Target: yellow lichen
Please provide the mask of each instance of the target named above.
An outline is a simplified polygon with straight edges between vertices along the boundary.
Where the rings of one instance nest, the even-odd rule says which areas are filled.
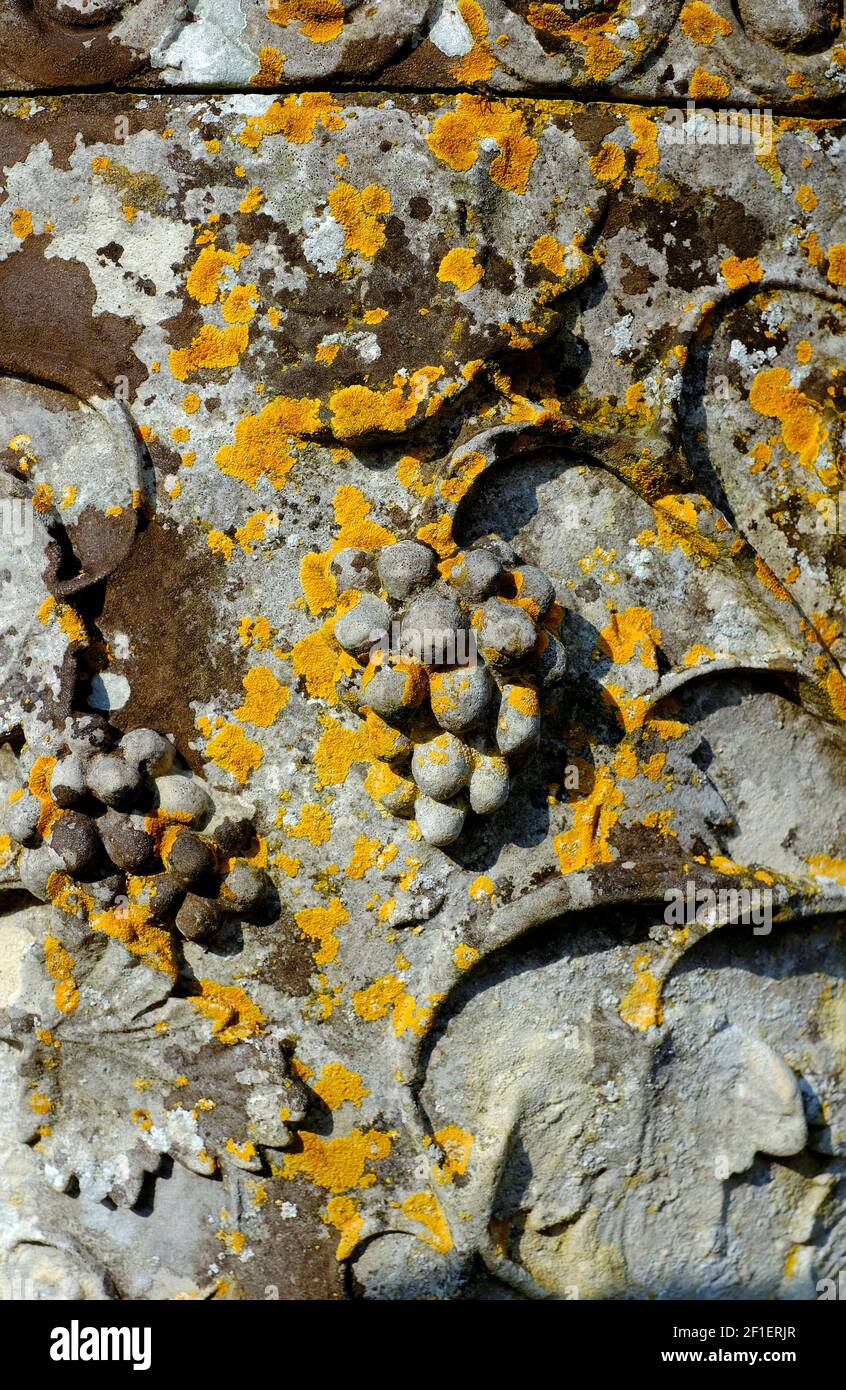
[[[444,1160],[441,1166],[441,1176],[446,1182],[451,1182],[455,1176],[463,1176],[467,1170],[474,1139],[472,1134],[456,1125],[448,1125],[434,1132],[433,1138],[444,1153]]]
[[[312,1084],[312,1089],[332,1111],[339,1109],[341,1105],[348,1102],[360,1108],[362,1100],[371,1093],[363,1084],[361,1076],[340,1063],[329,1063],[323,1067],[319,1077]]]
[[[284,1155],[283,1176],[289,1179],[302,1177],[317,1186],[338,1194],[343,1193],[352,1188],[367,1188],[376,1181],[376,1174],[367,1171],[367,1164],[383,1161],[389,1157],[391,1150],[391,1139],[388,1134],[372,1129],[365,1131],[355,1128],[349,1134],[327,1139],[308,1131],[300,1131],[299,1138],[302,1145],[301,1151]]]
[[[453,1249],[453,1242],[444,1211],[434,1194],[427,1192],[411,1195],[402,1204],[402,1210],[405,1216],[424,1227],[425,1233],[419,1237],[439,1253],[444,1254]]]
[[[526,192],[530,172],[538,151],[537,141],[528,132],[522,108],[503,101],[497,102],[481,96],[462,94],[457,99],[454,109],[436,118],[427,140],[437,158],[459,172],[469,170],[477,161],[482,141],[492,139],[497,143],[500,152],[489,165],[488,172],[492,180],[505,190],[522,195]]]
[[[267,1021],[260,1009],[239,986],[225,986],[205,978],[199,980],[200,995],[191,997],[191,1002],[197,1011],[212,1022],[212,1033],[217,1041],[225,1045],[231,1045],[261,1034]]]
[[[632,963],[636,978],[634,983],[620,1001],[619,1011],[622,1019],[643,1032],[664,1022],[664,1012],[660,994],[660,983],[649,970],[650,961],[648,956],[640,956]]]
[[[476,260],[475,253],[471,248],[452,248],[442,259],[437,274],[438,281],[456,286],[462,292],[468,291],[482,279],[484,272]]]
[[[342,0],[268,0],[267,17],[271,22],[283,27],[296,22],[302,35],[314,43],[329,43],[339,37],[343,30],[345,10]]]
[[[611,862],[613,857],[608,836],[619,818],[624,799],[621,791],[616,786],[610,770],[606,765],[596,769],[592,789],[573,803],[571,828],[555,837],[553,843],[558,856],[561,872],[567,874],[580,871],[597,864]]]
[[[340,942],[336,934],[337,928],[346,924],[350,918],[346,909],[338,898],[332,898],[327,907],[319,906],[300,910],[294,914],[296,924],[304,936],[318,943],[318,948],[314,955],[314,962],[318,965],[328,964],[335,959],[340,948]]]
[[[317,847],[327,842],[330,837],[332,823],[330,813],[314,803],[303,804],[297,824],[287,828],[287,835],[291,838],[306,840]]]
[[[328,205],[334,219],[343,229],[346,250],[357,252],[369,259],[373,258],[385,243],[385,224],[380,220],[391,211],[392,201],[389,191],[378,184],[371,184],[360,191],[350,184],[342,180],[329,196]]]
[[[260,745],[249,739],[238,725],[226,722],[210,740],[206,746],[205,756],[223,770],[228,772],[242,785],[246,784],[249,777],[263,762],[263,752]]]
[[[685,33],[694,43],[711,45],[718,35],[727,37],[734,31],[730,21],[715,12],[701,0],[690,0],[681,11],[680,22]]]
[[[278,715],[286,706],[290,697],[290,689],[280,683],[268,668],[259,666],[251,669],[243,679],[242,683],[246,694],[245,702],[234,711],[234,717],[244,723],[250,723],[257,727],[268,728],[274,723]]]

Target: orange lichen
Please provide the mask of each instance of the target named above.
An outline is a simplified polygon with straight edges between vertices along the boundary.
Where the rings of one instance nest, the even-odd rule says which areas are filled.
[[[540,713],[540,701],[537,691],[529,686],[519,686],[511,683],[508,690],[508,704],[519,713],[528,718],[537,717]]]
[[[319,1077],[312,1084],[312,1089],[332,1111],[339,1109],[341,1105],[348,1102],[360,1108],[362,1100],[371,1093],[363,1084],[361,1076],[340,1063],[329,1063],[323,1067]]]
[[[258,290],[256,285],[252,283],[238,285],[232,288],[221,303],[221,313],[225,322],[229,324],[250,324],[255,317],[259,302]]]
[[[179,381],[186,381],[191,373],[200,370],[222,370],[236,366],[249,342],[249,330],[245,324],[234,324],[221,329],[213,325],[205,324],[188,349],[175,349],[170,353],[169,360],[172,375]]]
[[[371,519],[372,504],[360,489],[348,484],[338,489],[332,504],[339,530],[329,550],[316,550],[303,558],[300,568],[300,583],[311,613],[321,613],[338,602],[338,585],[330,568],[333,556],[346,549],[377,550],[396,541],[394,533]],[[359,601],[357,591],[351,591],[350,605]]]
[[[11,230],[14,236],[22,241],[32,234],[33,230],[32,217],[31,212],[21,206],[14,209],[11,220]]]
[[[816,194],[811,186],[807,184],[802,184],[796,191],[795,197],[798,204],[803,211],[809,214],[815,210],[818,204],[818,199]]]
[[[616,143],[609,141],[605,141],[596,154],[589,158],[588,165],[593,176],[599,181],[610,184],[616,188],[620,187],[626,174],[626,160],[624,150]]]
[[[191,1002],[196,1011],[212,1022],[212,1033],[217,1041],[225,1045],[231,1045],[261,1034],[267,1021],[260,1009],[240,987],[222,985],[214,981],[204,978],[199,980],[199,994],[191,997]]]
[[[253,186],[243,198],[239,206],[239,211],[244,214],[249,214],[257,211],[265,200],[265,196],[259,186]]]
[[[485,270],[476,262],[475,252],[470,248],[452,248],[442,259],[437,274],[438,281],[456,286],[462,293],[468,291],[482,279]]]
[[[382,1161],[389,1157],[391,1150],[391,1138],[389,1134],[372,1129],[365,1131],[355,1128],[349,1134],[327,1139],[308,1131],[301,1131],[298,1137],[302,1145],[301,1151],[284,1154],[283,1177],[290,1179],[302,1177],[315,1185],[335,1193],[342,1193],[352,1188],[367,1188],[376,1181],[376,1174],[367,1171],[367,1164]]]
[[[806,862],[814,875],[834,881],[846,887],[846,860],[828,855],[818,854],[808,858]]]
[[[465,943],[460,943],[456,947],[453,953],[453,959],[457,968],[461,970],[466,970],[472,967],[480,958],[480,952],[475,948],[470,946]]]
[[[129,904],[91,915],[90,924],[92,930],[101,931],[121,943],[127,951],[143,960],[145,964],[174,978],[177,972],[176,951],[172,932],[151,922],[149,909],[131,901]]]
[[[374,982],[369,986],[353,993],[353,1008],[359,1016],[369,1022],[382,1020],[391,1012],[392,1018],[392,1028],[395,1036],[400,1037],[409,1029],[419,1036],[424,1036],[431,1023],[434,1005],[440,996],[430,996],[430,1006],[418,1006],[412,995],[408,993],[402,981],[396,975],[388,975]]]
[[[493,73],[496,63],[491,47],[487,41],[489,31],[482,6],[475,0],[458,0],[458,10],[468,29],[473,41],[473,47],[450,71],[452,78],[460,84],[469,85],[479,82],[487,82]]]
[[[291,654],[293,673],[304,681],[308,694],[332,704],[339,704],[338,683],[358,669],[355,659],[341,649],[332,637],[336,617],[332,616],[318,631],[308,635],[296,643]]]
[[[846,286],[846,243],[840,243],[831,246],[828,255],[829,266],[828,271],[828,279],[833,285]]]
[[[290,878],[296,878],[302,866],[302,861],[281,851],[273,857],[273,866],[278,868]]]
[[[611,862],[613,857],[608,836],[619,818],[624,799],[608,766],[600,766],[596,771],[591,791],[573,803],[571,828],[555,837],[553,843],[563,875],[573,873],[598,864]]]
[[[622,611],[611,611],[609,624],[600,633],[599,650],[610,657],[615,664],[626,664],[637,654],[643,666],[651,670],[657,670],[657,649],[661,641],[661,631],[654,626],[652,610],[635,606]]]
[[[226,1152],[242,1162],[249,1162],[256,1157],[257,1152],[254,1144],[249,1139],[238,1145],[234,1139],[228,1138],[226,1145]]]
[[[385,224],[379,219],[391,212],[392,200],[389,191],[378,184],[371,184],[360,191],[350,184],[342,181],[329,195],[328,205],[334,219],[344,229],[345,249],[357,252],[369,259],[373,258],[385,243]]]
[[[290,697],[290,689],[280,683],[267,667],[253,667],[241,681],[246,694],[245,702],[234,711],[234,717],[242,722],[265,728],[270,727],[275,721],[278,715],[286,706]]]
[[[37,828],[42,836],[48,839],[56,822],[62,815],[61,809],[53,802],[50,792],[50,780],[56,764],[56,758],[44,755],[37,758],[30,772],[28,780],[28,790],[42,804]]]
[[[343,129],[346,123],[341,113],[341,108],[334,97],[324,92],[306,92],[289,96],[281,101],[274,101],[262,116],[249,118],[239,137],[240,141],[246,148],[256,149],[265,137],[280,135],[290,143],[307,144],[313,139],[318,123],[327,130],[336,131]]]
[[[760,555],[755,556],[755,568],[757,577],[763,586],[768,589],[780,602],[789,602],[790,596],[788,591]]]
[[[206,746],[205,756],[223,770],[228,772],[242,785],[246,784],[249,777],[263,762],[263,752],[260,745],[249,739],[238,725],[226,722],[213,736]]]
[[[681,11],[680,21],[685,34],[696,44],[711,45],[718,35],[728,37],[733,31],[733,27],[729,21],[715,12],[701,0],[690,0]]]
[[[327,906],[319,906],[300,910],[294,914],[296,924],[304,936],[318,943],[318,949],[314,954],[314,961],[316,965],[328,964],[335,959],[340,948],[340,942],[336,934],[337,928],[346,924],[349,920],[349,914],[339,898],[332,898]]]
[[[700,534],[699,528],[700,514],[693,498],[684,496],[670,496],[663,499],[653,507],[656,523],[656,531],[645,530],[638,535],[637,540],[640,545],[648,546],[654,544],[667,554],[677,547],[691,560],[696,561],[703,569],[713,564],[719,555],[719,543],[709,536]],[[702,499],[700,505],[702,514],[709,515],[709,505]]]
[[[756,257],[751,257],[741,261],[737,256],[731,256],[722,262],[721,272],[726,282],[731,289],[738,289],[754,283],[760,282],[763,278],[763,271]]]
[[[271,22],[283,27],[296,22],[302,35],[314,43],[329,43],[339,37],[343,31],[345,12],[342,0],[268,0],[267,17]]]
[[[239,242],[232,253],[213,246],[203,246],[187,278],[186,287],[189,295],[202,305],[207,306],[213,304],[217,299],[220,291],[222,279],[226,270],[238,270],[242,262],[249,253],[250,247]]]
[[[730,86],[724,78],[709,72],[701,66],[697,66],[690,80],[689,89],[690,96],[695,99],[726,99],[730,94]]]
[[[832,667],[825,678],[824,686],[833,714],[842,721],[846,722],[846,680],[836,668]]]
[[[342,785],[354,763],[371,761],[370,735],[367,727],[346,728],[330,717],[325,717],[322,721],[324,728],[314,758],[318,786]]]
[[[79,991],[73,976],[75,962],[62,944],[55,936],[48,934],[44,942],[45,963],[49,973],[55,981],[54,998],[56,1006],[62,1013],[72,1013],[79,1005]]]
[[[813,468],[828,437],[823,425],[822,414],[819,406],[791,383],[790,373],[783,367],[760,370],[750,390],[749,402],[753,409],[764,417],[777,419],[781,424],[781,437],[786,448],[797,457],[802,467]]]
[[[525,115],[520,107],[503,101],[496,102],[477,95],[462,94],[457,99],[454,109],[437,118],[427,139],[429,146],[438,159],[458,171],[468,171],[477,161],[482,141],[492,139],[497,143],[500,152],[489,165],[488,172],[492,180],[505,190],[522,195],[526,192],[530,172],[538,151],[537,141],[527,132]]]
[[[257,414],[248,414],[235,424],[235,443],[222,446],[215,457],[218,468],[225,474],[239,479],[254,489],[261,478],[267,478],[277,490],[282,489],[295,460],[291,448],[297,436],[314,434],[320,430],[320,400],[313,398],[293,398],[282,395],[274,398]]]
[[[234,548],[234,541],[224,533],[218,530],[211,530],[207,536],[207,544],[212,553],[221,555],[227,563],[231,558]]]
[[[361,1238],[364,1222],[351,1198],[344,1196],[335,1196],[328,1201],[323,1219],[325,1223],[333,1226],[341,1234],[335,1254],[339,1262],[349,1257],[357,1246]]]
[[[661,984],[649,970],[650,960],[646,955],[637,957],[632,966],[636,976],[635,982],[620,1001],[619,1012],[622,1019],[643,1032],[664,1022],[664,1012],[660,994]]]
[[[586,74],[596,82],[606,81],[623,61],[624,55],[608,35],[616,29],[616,14],[590,13],[572,22],[566,15],[566,36],[584,49],[584,63]],[[538,22],[543,18],[560,11],[557,5],[554,10],[547,4],[531,3],[528,12],[529,21],[538,27],[548,28],[550,24]]]
[[[410,813],[417,795],[417,788],[411,779],[402,777],[387,764],[376,760],[368,773],[364,783],[365,792],[379,805],[387,805],[398,814]]]
[[[357,385],[341,388],[330,397],[331,429],[336,438],[352,439],[374,433],[395,433],[403,431],[429,397],[433,386],[443,375],[443,367],[428,366],[417,370],[409,378],[399,378],[393,386],[383,390]]]
[[[411,1195],[402,1204],[402,1210],[404,1215],[424,1227],[426,1233],[419,1237],[439,1253],[444,1254],[453,1249],[453,1242],[444,1211],[434,1194],[427,1192]]]
[[[271,45],[263,45],[258,50],[259,70],[250,77],[250,85],[257,87],[275,87],[280,85],[283,79],[286,57],[278,49]]]

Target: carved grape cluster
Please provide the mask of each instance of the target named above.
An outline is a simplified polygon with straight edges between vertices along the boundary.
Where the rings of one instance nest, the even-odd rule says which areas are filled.
[[[46,737],[43,751],[25,748],[18,766],[27,782],[11,792],[5,811],[5,831],[19,848],[18,873],[21,884],[39,900],[63,904],[84,902],[97,914],[123,906],[144,921],[175,928],[184,938],[202,942],[214,934],[232,913],[249,914],[259,908],[269,888],[266,876],[245,858],[256,835],[252,816],[215,816],[213,799],[202,782],[180,765],[170,740],[148,728],[137,728],[120,737],[96,716],[70,719],[61,738]]]
[[[343,611],[333,629],[338,644],[363,664],[356,698],[370,730],[370,746],[379,761],[369,784],[380,803],[396,815],[413,816],[426,842],[442,847],[460,836],[469,809],[485,817],[502,809],[509,798],[511,765],[526,757],[541,733],[540,688],[562,680],[567,665],[564,650],[551,628],[555,587],[540,569],[520,562],[511,547],[496,537],[487,537],[439,566],[434,550],[418,541],[399,541],[375,553],[349,548],[333,556],[332,567],[341,594],[357,593],[357,600]]]

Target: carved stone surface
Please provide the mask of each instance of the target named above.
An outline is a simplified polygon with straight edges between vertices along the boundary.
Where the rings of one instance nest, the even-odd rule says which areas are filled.
[[[493,1],[199,0],[7,4],[0,19],[0,261],[0,1280],[26,1280],[37,1298],[808,1298],[846,1266],[844,634],[846,214],[843,207],[845,50],[842,6],[822,0],[557,5]]]
[[[129,85],[249,89],[298,87],[305,83],[431,90],[580,91],[675,102],[679,99],[796,106],[836,105],[846,91],[846,31],[841,0],[570,0],[377,0],[173,0],[10,0],[0,17],[0,68],[5,69],[4,87],[16,90]]]

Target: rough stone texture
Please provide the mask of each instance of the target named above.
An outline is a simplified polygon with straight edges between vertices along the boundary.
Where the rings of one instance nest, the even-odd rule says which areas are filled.
[[[827,0],[531,5],[520,0],[95,0],[15,1],[1,14],[0,247],[0,1281],[26,1279],[38,1298],[808,1298],[846,1266],[844,635],[846,484],[844,366],[846,51],[842,7]],[[426,612],[478,648],[478,664],[407,649]],[[744,919],[742,892],[766,896],[772,923]]]
[[[806,106],[838,101],[846,89],[846,37],[840,0],[623,0],[535,3],[530,0],[304,0],[121,0],[89,6],[86,23],[72,22],[84,0],[11,0],[0,19],[0,72],[4,88],[18,90],[115,85],[251,89],[295,87],[310,84],[513,91],[529,88],[548,93],[559,89],[653,99],[730,99],[740,103]]]

